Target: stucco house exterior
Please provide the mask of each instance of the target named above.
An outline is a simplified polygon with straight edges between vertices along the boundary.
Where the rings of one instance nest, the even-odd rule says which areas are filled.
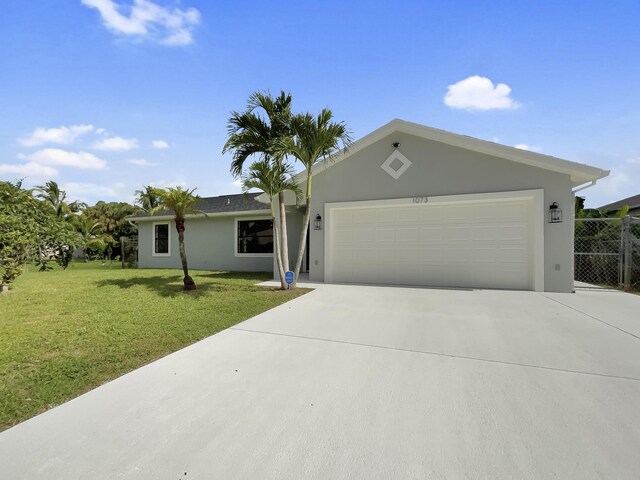
[[[610,172],[595,167],[501,145],[400,120],[394,120],[366,136],[313,171],[312,223],[303,267],[311,281],[472,288],[491,288],[567,292],[573,291],[573,208],[575,191],[592,185]],[[208,215],[188,217],[186,228],[186,248],[191,268],[245,271],[274,271],[272,231],[266,197],[259,194],[225,196],[203,199],[199,208]],[[180,267],[175,235],[170,215],[132,217],[139,224],[139,264],[140,268]],[[287,199],[289,250],[293,265],[303,214],[292,196]],[[297,176],[302,184],[305,175]]]

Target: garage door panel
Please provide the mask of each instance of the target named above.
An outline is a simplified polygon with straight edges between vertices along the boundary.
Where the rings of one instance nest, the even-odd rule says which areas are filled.
[[[528,200],[503,202],[483,202],[471,204],[421,205],[335,209],[331,209],[331,264],[333,281],[345,282],[465,287],[530,289],[533,250],[532,207]]]

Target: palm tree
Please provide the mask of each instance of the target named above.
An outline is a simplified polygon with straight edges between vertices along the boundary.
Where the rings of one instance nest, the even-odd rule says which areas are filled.
[[[160,190],[160,197],[162,207],[173,211],[176,228],[178,233],[179,247],[179,251],[184,274],[183,283],[183,290],[187,291],[196,289],[196,285],[191,276],[189,275],[184,242],[185,218],[186,214],[196,213],[194,206],[200,198],[192,193],[197,189],[190,190],[179,187],[170,187],[165,190]]]
[[[232,111],[227,125],[228,137],[223,149],[223,153],[232,152],[231,173],[237,177],[241,176],[247,159],[255,155],[260,159],[278,165],[283,163],[285,155],[279,151],[274,151],[273,146],[275,141],[290,135],[291,105],[292,100],[291,95],[281,91],[277,97],[272,97],[269,92],[254,92],[249,98],[246,111],[242,112]],[[280,247],[284,270],[289,271],[289,260],[284,192],[278,192],[281,232]]]
[[[80,235],[80,246],[83,250],[84,263],[88,261],[88,250],[91,248],[100,247],[104,248],[106,238],[102,233],[102,227],[100,223],[93,220],[88,217],[83,215],[77,221],[77,229]]]
[[[334,122],[331,110],[325,108],[315,117],[308,113],[295,115],[291,120],[291,136],[281,138],[275,142],[274,150],[280,155],[291,155],[303,165],[306,175],[305,204],[305,210],[299,242],[299,248],[294,273],[294,287],[297,282],[306,246],[307,232],[310,220],[311,210],[312,182],[312,169],[315,164],[321,161],[326,161],[330,156],[341,148],[346,150],[350,145],[352,141],[349,130],[344,122]]]
[[[274,251],[276,255],[276,261],[282,289],[288,288],[285,281],[285,270],[279,246],[278,227],[275,217],[274,200],[280,193],[287,191],[291,191],[298,195],[302,191],[292,177],[292,167],[284,162],[278,163],[272,163],[264,159],[254,163],[246,170],[242,176],[242,188],[245,193],[252,189],[259,189],[269,196],[271,217],[274,229]]]
[[[160,189],[148,185],[144,186],[142,190],[136,190],[135,193],[136,197],[135,204],[141,207],[146,213],[153,214],[160,208],[161,201],[160,196],[161,194]]]
[[[60,189],[56,181],[46,181],[45,185],[37,186],[34,189],[39,192],[36,197],[42,200],[53,208],[57,217],[62,218],[66,216],[68,208],[65,202],[66,196],[66,192]]]

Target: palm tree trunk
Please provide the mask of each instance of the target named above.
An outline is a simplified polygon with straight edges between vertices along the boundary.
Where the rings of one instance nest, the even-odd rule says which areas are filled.
[[[311,184],[312,178],[309,171],[307,174],[306,201],[305,211],[299,238],[299,248],[294,273],[294,279],[293,288],[297,288],[297,283],[302,263],[306,246],[308,228],[310,223],[311,207]]]
[[[289,272],[289,261],[288,244],[287,235],[286,214],[286,210],[284,196],[284,192],[280,192],[278,195],[279,203],[280,218],[281,232],[281,240],[280,244],[281,252],[281,256],[284,270]]]
[[[186,254],[184,242],[184,219],[176,219],[176,227],[178,234],[179,246],[179,250],[182,267],[184,275],[183,282],[183,290],[187,291],[196,289],[196,285],[192,278],[189,274]]]
[[[276,256],[276,262],[277,266],[282,290],[285,290],[287,287],[285,279],[284,270],[282,261],[281,254],[279,247],[278,228],[274,212],[273,203],[272,201],[271,206],[272,219],[274,230],[274,252]]]

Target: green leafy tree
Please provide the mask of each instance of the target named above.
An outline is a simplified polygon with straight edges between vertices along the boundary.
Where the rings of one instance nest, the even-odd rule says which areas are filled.
[[[288,288],[285,281],[285,271],[279,246],[279,240],[278,227],[275,216],[274,200],[281,193],[287,191],[291,191],[297,195],[301,194],[301,189],[292,177],[292,167],[283,162],[277,163],[272,163],[263,159],[252,164],[242,175],[242,187],[245,193],[252,189],[259,189],[269,196],[271,217],[272,222],[274,229],[274,251],[276,255],[276,261],[282,289]]]
[[[46,215],[39,202],[34,198],[31,190],[22,189],[21,182],[0,182],[0,266],[1,284],[6,285],[14,281],[23,271],[24,266],[37,249],[38,241],[39,221],[46,220]]]
[[[97,250],[104,251],[107,245],[105,236],[102,232],[102,228],[101,224],[82,214],[77,221],[76,224],[80,238],[80,242],[78,246],[83,249],[83,256],[84,262],[87,262],[89,258],[89,252],[92,250]]]
[[[135,202],[143,211],[152,215],[161,207],[161,189],[147,185],[140,190],[136,190],[135,193],[136,197]]]
[[[66,192],[60,189],[59,185],[54,181],[49,181],[44,184],[46,185],[37,186],[35,189],[37,193],[35,196],[51,207],[58,218],[63,218],[68,214],[69,210],[67,205],[65,202],[66,196]]]
[[[187,291],[196,289],[196,285],[189,273],[187,259],[184,242],[185,222],[185,216],[189,214],[199,213],[194,207],[200,198],[192,193],[197,189],[190,190],[179,187],[170,187],[165,190],[162,190],[160,195],[162,207],[172,211],[174,215],[174,219],[178,236],[180,258],[184,275],[183,282],[183,290]]]
[[[280,155],[286,155],[291,156],[301,163],[304,168],[306,178],[305,199],[305,208],[303,222],[299,242],[299,248],[294,271],[295,278],[294,287],[298,279],[306,246],[307,230],[310,222],[312,190],[312,169],[318,163],[326,160],[340,149],[347,149],[352,141],[349,131],[345,123],[333,121],[333,115],[331,110],[325,108],[316,116],[309,113],[294,115],[291,120],[291,135],[282,137],[276,141],[274,150]]]
[[[113,247],[119,243],[121,237],[134,237],[137,231],[136,227],[127,221],[127,217],[139,212],[139,208],[124,202],[109,202],[99,201],[94,206],[88,207],[83,211],[84,215],[93,221],[101,224],[103,233],[103,239],[107,246],[107,255],[109,259],[113,259]]]
[[[279,95],[273,98],[269,92],[256,92],[250,95],[246,110],[242,112],[233,111],[227,123],[228,137],[223,149],[223,153],[232,152],[231,172],[235,177],[241,177],[243,170],[246,166],[247,160],[254,157],[272,163],[276,166],[284,164],[285,155],[279,150],[274,149],[274,143],[282,138],[291,135],[290,125],[292,114],[291,108],[292,96],[281,91]],[[280,192],[278,196],[280,224],[280,240],[279,245],[284,269],[289,271],[289,260],[285,203],[284,198],[284,192]]]

